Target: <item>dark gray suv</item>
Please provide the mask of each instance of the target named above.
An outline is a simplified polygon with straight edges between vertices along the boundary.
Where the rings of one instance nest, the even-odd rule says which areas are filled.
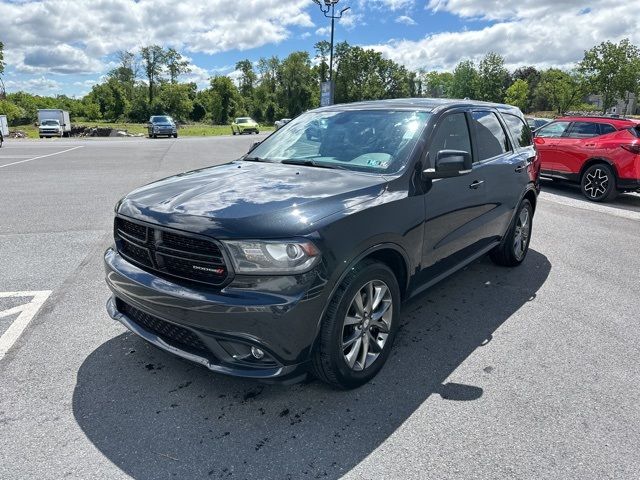
[[[357,387],[375,376],[387,360],[399,326],[402,303],[487,252],[500,265],[517,266],[527,254],[539,185],[539,165],[530,132],[519,109],[504,105],[452,100],[404,99],[330,106],[305,113],[278,130],[236,162],[177,175],[137,189],[117,203],[114,227],[115,245],[105,253],[106,278],[113,295],[106,306],[111,317],[157,347],[221,373],[265,380],[299,380],[310,371],[321,380],[343,388]]]

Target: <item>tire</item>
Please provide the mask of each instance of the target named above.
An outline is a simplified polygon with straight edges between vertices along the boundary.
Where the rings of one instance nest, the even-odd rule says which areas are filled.
[[[232,135],[235,136],[236,134],[235,130],[232,128]]]
[[[158,139],[157,134],[154,133],[152,137],[152,138],[157,139],[157,137]]]
[[[41,139],[44,137],[41,135],[38,137]]]
[[[359,387],[375,377],[388,359],[400,322],[400,292],[397,280],[392,270],[383,263],[367,260],[357,265],[345,278],[334,294],[324,316],[315,348],[312,355],[311,373],[320,380],[337,388],[348,389]],[[376,299],[377,294],[382,297],[373,309],[368,298]],[[378,322],[374,320],[376,314],[380,315]],[[360,310],[356,296],[360,297]]]
[[[616,188],[616,177],[611,167],[604,163],[598,163],[591,166],[585,170],[582,176],[580,184],[583,195],[589,200],[596,202],[605,202],[614,200],[618,195],[618,191]]]
[[[178,133],[174,133],[176,134],[173,134],[173,138],[178,138]]]
[[[1,149],[4,141],[4,138],[1,132],[0,134],[0,147]]]
[[[502,242],[490,252],[490,257],[494,263],[498,265],[512,267],[520,265],[526,257],[529,247],[531,237],[533,216],[533,208],[529,200],[523,199],[516,213],[514,220]]]
[[[261,132],[258,130],[256,130],[255,133],[258,134]]]

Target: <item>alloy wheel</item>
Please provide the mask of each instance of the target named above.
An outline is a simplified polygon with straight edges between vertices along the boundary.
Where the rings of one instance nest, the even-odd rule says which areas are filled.
[[[517,260],[521,260],[524,256],[526,252],[531,229],[530,213],[528,208],[523,208],[518,217],[516,224],[513,245],[514,253]]]
[[[585,179],[584,190],[589,197],[593,199],[599,198],[605,195],[609,186],[609,176],[602,168],[597,168],[587,173]]]
[[[390,290],[386,283],[380,280],[372,280],[361,287],[356,293],[349,306],[343,323],[342,340],[342,350],[345,361],[348,367],[356,371],[361,371],[373,364],[383,350],[389,335],[393,314],[393,302]]]

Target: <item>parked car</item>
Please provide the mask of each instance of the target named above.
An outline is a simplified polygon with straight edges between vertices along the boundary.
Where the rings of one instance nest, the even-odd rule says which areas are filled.
[[[39,136],[41,138],[60,137],[69,136],[71,129],[71,125],[69,112],[58,109],[38,109],[37,114],[38,118]]]
[[[531,130],[535,132],[537,130],[547,124],[551,122],[552,120],[547,118],[527,117],[526,116],[526,120]]]
[[[434,99],[403,99],[332,106],[306,112],[259,144],[239,161],[182,174],[147,185],[125,196],[115,205],[114,246],[105,252],[106,281],[113,294],[107,305],[110,316],[155,346],[220,373],[266,380],[299,380],[310,371],[321,380],[342,388],[358,387],[376,375],[388,358],[401,322],[401,303],[487,253],[498,265],[518,266],[527,255],[539,186],[539,167],[529,128],[518,108],[481,102]]]
[[[283,118],[283,119],[275,121],[274,124],[275,130],[277,130],[281,128],[285,125],[291,121],[291,119],[289,118]]]
[[[562,117],[536,131],[535,141],[541,160],[542,176],[578,183],[584,196],[590,200],[599,202],[612,200],[621,192],[640,190],[640,124],[633,120],[608,117]]]
[[[156,138],[159,136],[164,136],[178,138],[177,126],[174,120],[169,115],[155,115],[150,117],[150,119],[147,125],[149,138]]]
[[[8,137],[9,133],[7,117],[4,115],[0,115],[0,147],[1,149],[5,137]]]
[[[238,134],[239,135],[245,133],[259,133],[259,125],[256,121],[249,117],[239,117],[234,119],[233,123],[231,125],[232,134],[234,135]]]

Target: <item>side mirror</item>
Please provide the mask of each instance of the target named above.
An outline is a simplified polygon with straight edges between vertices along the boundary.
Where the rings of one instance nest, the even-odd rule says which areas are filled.
[[[472,171],[472,158],[470,152],[455,150],[442,150],[437,153],[435,161],[435,167],[426,169],[423,172],[424,178],[432,179],[453,177],[467,174]]]

